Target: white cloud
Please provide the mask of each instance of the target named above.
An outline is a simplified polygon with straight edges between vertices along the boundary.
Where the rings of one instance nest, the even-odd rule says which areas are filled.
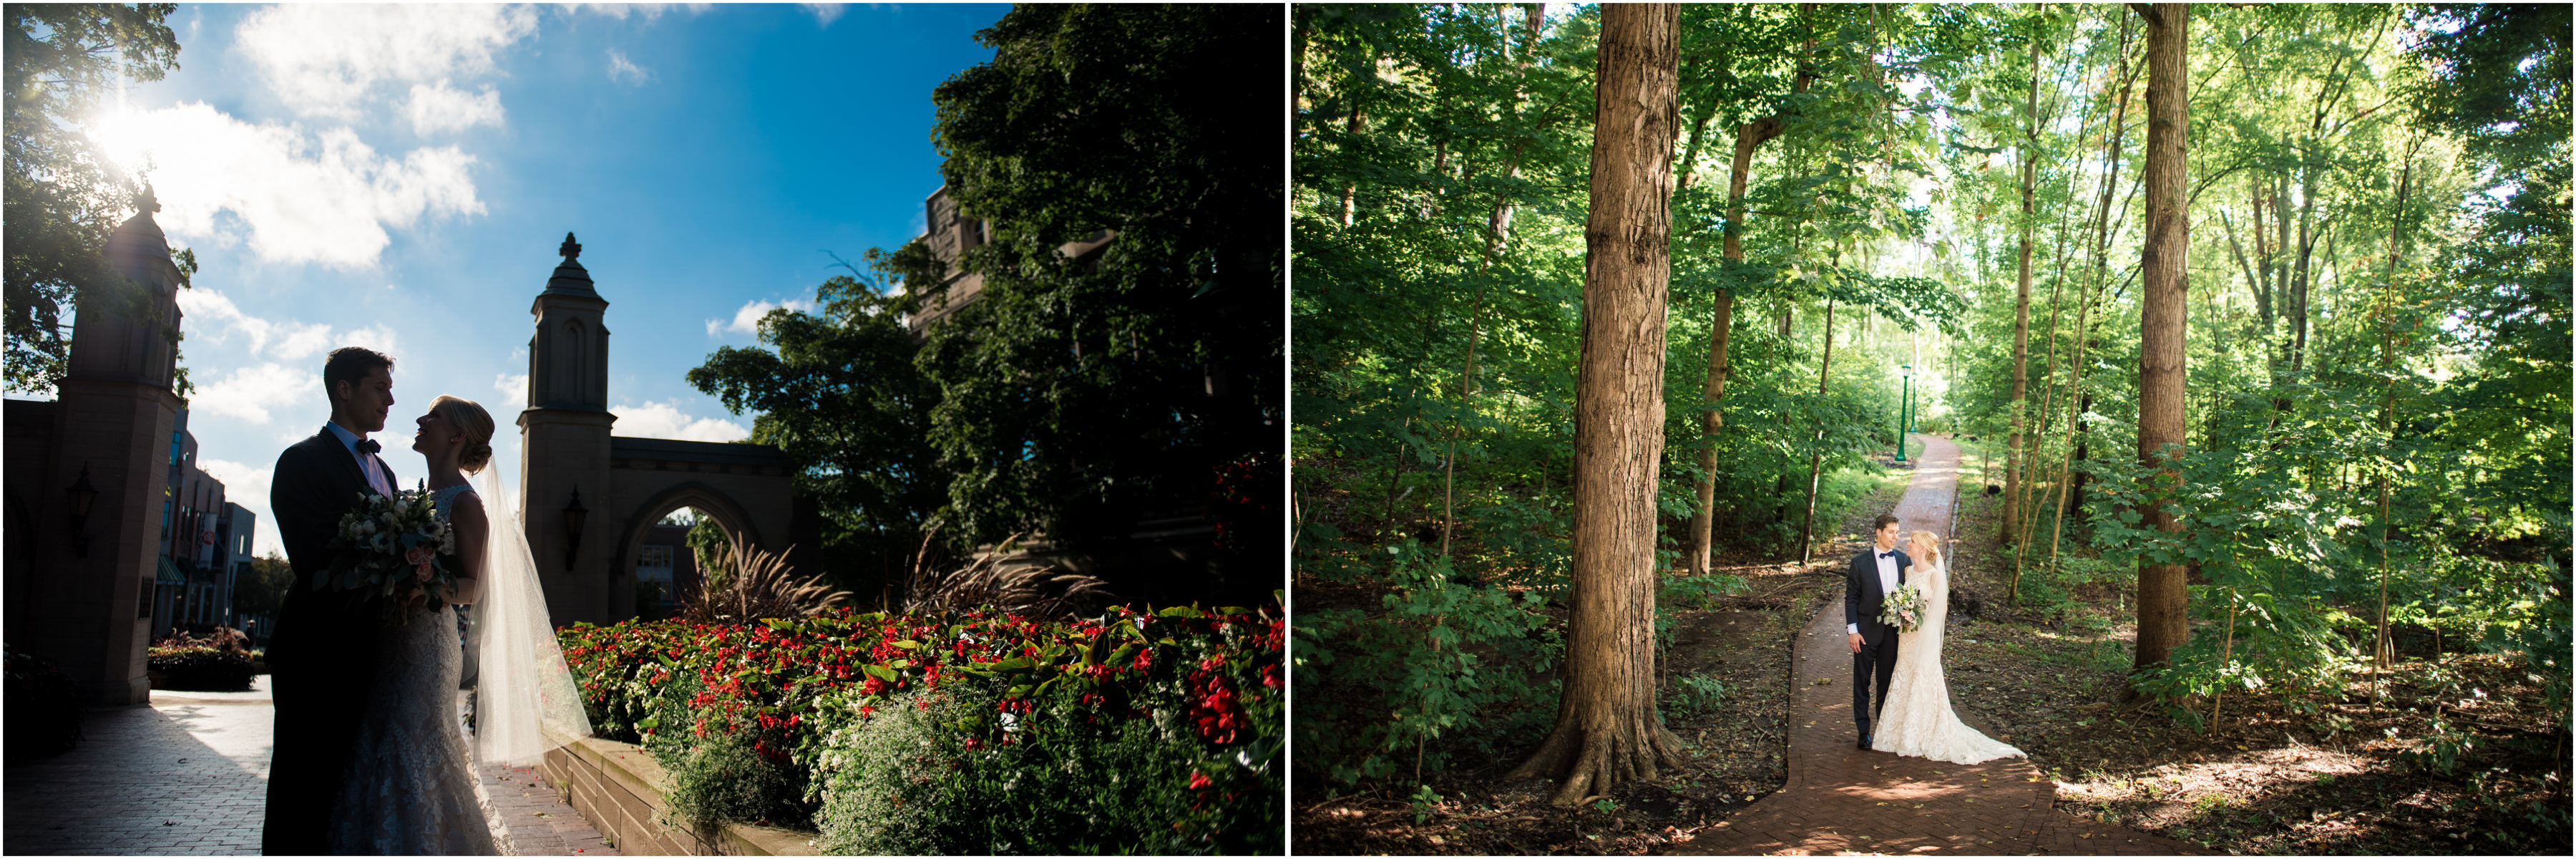
[[[839,3],[805,3],[803,4],[816,18],[820,26],[827,27],[844,14],[847,8],[847,4]]]
[[[286,263],[318,263],[344,268],[370,267],[390,241],[388,228],[408,228],[426,216],[482,214],[485,210],[469,174],[477,159],[453,146],[416,149],[398,158],[379,154],[345,127],[308,134],[298,125],[248,124],[198,102],[145,112],[118,112],[102,119],[92,132],[113,159],[132,167],[150,163],[156,194],[164,208],[156,220],[173,235],[224,240],[230,233],[218,225],[217,212],[231,211],[247,231],[247,244],[261,260]]]
[[[451,87],[445,79],[433,84],[413,84],[406,110],[414,132],[422,135],[463,131],[479,125],[501,126],[504,122],[504,112],[497,92],[487,84],[478,96]]]
[[[272,341],[279,343],[281,352],[298,352],[278,356],[290,358],[303,357],[312,353],[302,350],[314,340],[327,339],[329,327],[325,325],[282,324],[246,314],[221,292],[210,288],[197,288],[178,291],[176,299],[191,334],[200,335],[214,343],[227,343],[235,333],[248,337],[247,351],[255,356],[265,354]]]
[[[282,545],[275,535],[275,523],[268,504],[273,469],[213,458],[200,458],[197,463],[202,470],[225,485],[225,498],[251,511],[258,518],[253,527],[254,555],[263,557],[272,551],[282,551]]]
[[[706,11],[713,6],[709,3],[661,4],[602,3],[567,3],[565,9],[588,11],[624,20],[630,14],[639,16],[649,22],[673,11],[684,11],[694,14]]]
[[[661,403],[648,402],[638,406],[622,405],[610,410],[617,415],[616,434],[621,436],[723,442],[748,438],[751,430],[741,424],[717,418],[693,418],[682,411],[675,400]]]
[[[775,303],[759,300],[752,300],[739,309],[730,322],[718,319],[707,319],[706,326],[709,336],[715,336],[723,332],[731,332],[749,335],[756,334],[759,321],[771,311],[783,307],[793,311],[811,313],[817,306],[809,301],[792,299],[782,303]]]
[[[612,49],[608,51],[608,76],[613,81],[623,80],[630,83],[638,84],[650,80],[652,76],[650,71],[633,63],[622,52]]]
[[[498,374],[495,383],[495,388],[504,395],[505,402],[512,404],[522,404],[527,402],[528,374],[505,374]]]
[[[272,88],[292,108],[304,115],[357,119],[377,83],[422,83],[491,73],[496,51],[536,33],[536,11],[523,5],[288,4],[265,8],[247,15],[235,32],[238,47],[257,65]]]
[[[271,409],[303,402],[327,420],[328,407],[318,369],[304,369],[268,361],[254,366],[238,368],[218,379],[200,384],[190,400],[191,411],[237,418],[253,423],[266,424],[273,420]]]

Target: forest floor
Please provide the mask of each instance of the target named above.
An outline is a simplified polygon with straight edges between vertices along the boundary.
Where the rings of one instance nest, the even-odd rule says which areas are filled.
[[[1975,614],[1954,620],[1945,652],[1954,701],[1987,714],[2057,785],[2057,810],[2239,854],[2569,854],[2568,746],[2549,722],[2537,682],[2497,655],[2433,652],[2429,641],[2401,651],[2400,663],[2383,677],[2353,676],[2341,692],[2288,693],[2270,688],[2213,702],[2187,702],[2202,719],[2219,710],[2206,732],[2177,720],[2154,702],[2119,703],[2135,633],[2126,587],[2078,582],[2044,608],[2008,609],[2004,597],[2012,566],[1993,551],[2001,499],[1981,496],[1974,453],[1964,457],[1953,605]],[[2446,771],[2429,760],[2437,717],[2471,744]],[[2384,684],[2385,697],[2373,700],[2372,680]]]
[[[1308,854],[1572,854],[1637,855],[1732,815],[1786,784],[1784,718],[1790,702],[1791,651],[1798,632],[1842,582],[1840,568],[1863,544],[1872,518],[1893,506],[1905,487],[1903,471],[1857,501],[1808,565],[1744,554],[1712,559],[1719,571],[1751,580],[1748,592],[1722,599],[1714,609],[1676,611],[1674,643],[1661,666],[1667,678],[1698,676],[1722,683],[1728,694],[1696,707],[1679,706],[1668,692],[1664,714],[1668,726],[1686,742],[1687,764],[1650,782],[1624,782],[1595,802],[1568,808],[1548,803],[1554,784],[1536,779],[1497,783],[1534,751],[1545,730],[1494,741],[1490,755],[1462,750],[1445,771],[1425,779],[1439,801],[1418,805],[1392,791],[1335,796],[1303,779],[1295,787],[1293,850]],[[1553,624],[1561,631],[1565,617],[1559,608]],[[1553,711],[1553,699],[1535,705]]]

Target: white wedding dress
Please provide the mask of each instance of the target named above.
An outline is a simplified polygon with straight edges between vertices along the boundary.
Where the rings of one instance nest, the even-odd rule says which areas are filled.
[[[1939,564],[1919,563],[1908,578],[1924,592],[1927,604],[1926,616],[1913,632],[1900,633],[1898,654],[1887,696],[1871,738],[1871,749],[1965,765],[2024,754],[2019,749],[1987,737],[1959,720],[1951,704],[1942,667],[1941,655],[1948,600],[1946,560]]]
[[[478,662],[474,734],[469,750],[457,700],[464,659],[453,608],[416,612],[405,626],[387,632],[380,645],[383,670],[369,690],[352,761],[332,813],[329,843],[334,853],[381,855],[496,855],[512,851],[506,824],[493,812],[472,768],[475,762],[525,768],[538,765],[547,751],[591,734],[591,728],[553,628],[537,569],[516,511],[483,503],[488,528],[480,597],[471,615]],[[482,491],[463,485],[439,490],[433,498],[444,521],[460,497],[509,498],[489,469]]]
[[[434,610],[414,609],[406,625],[386,631],[380,645],[379,665],[384,667],[369,690],[354,752],[331,818],[330,846],[334,853],[345,855],[497,855],[507,837],[495,837],[495,825],[470,764],[458,703],[463,657],[455,610],[442,604]],[[447,519],[456,498],[471,489],[461,484],[434,495],[440,520]]]

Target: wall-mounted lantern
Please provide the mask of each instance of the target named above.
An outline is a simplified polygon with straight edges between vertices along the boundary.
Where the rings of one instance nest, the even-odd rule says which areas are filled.
[[[85,463],[75,483],[67,489],[70,515],[70,529],[76,556],[85,558],[88,541],[85,531],[86,521],[99,494],[91,482],[88,469]]]
[[[587,511],[580,501],[577,486],[572,494],[570,503],[562,510],[564,531],[567,538],[566,553],[566,571],[573,570],[579,544],[584,527]]]

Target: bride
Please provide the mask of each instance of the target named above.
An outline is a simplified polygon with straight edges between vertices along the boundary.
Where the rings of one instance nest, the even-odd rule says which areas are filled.
[[[1914,631],[1901,633],[1893,676],[1872,742],[1872,749],[1966,765],[2006,757],[2024,756],[2019,749],[1989,738],[1960,721],[1953,709],[1942,669],[1941,652],[1948,599],[1947,567],[1938,535],[1920,530],[1910,537],[1908,555],[1918,562],[1912,581],[1921,586],[1927,602],[1924,618]]]
[[[468,400],[442,395],[420,419],[412,448],[425,456],[437,515],[456,531],[459,569],[454,590],[443,594],[414,594],[409,622],[385,634],[379,664],[387,667],[369,687],[356,745],[330,817],[329,845],[334,853],[389,855],[496,855],[509,846],[507,832],[482,796],[473,761],[529,766],[563,739],[589,734],[589,727],[554,637],[523,529],[507,511],[493,516],[464,475],[489,465],[494,421],[482,407]],[[464,661],[455,606],[477,605],[473,635],[480,664],[474,745],[470,759],[456,701]],[[503,497],[494,478],[486,478],[492,498]]]

